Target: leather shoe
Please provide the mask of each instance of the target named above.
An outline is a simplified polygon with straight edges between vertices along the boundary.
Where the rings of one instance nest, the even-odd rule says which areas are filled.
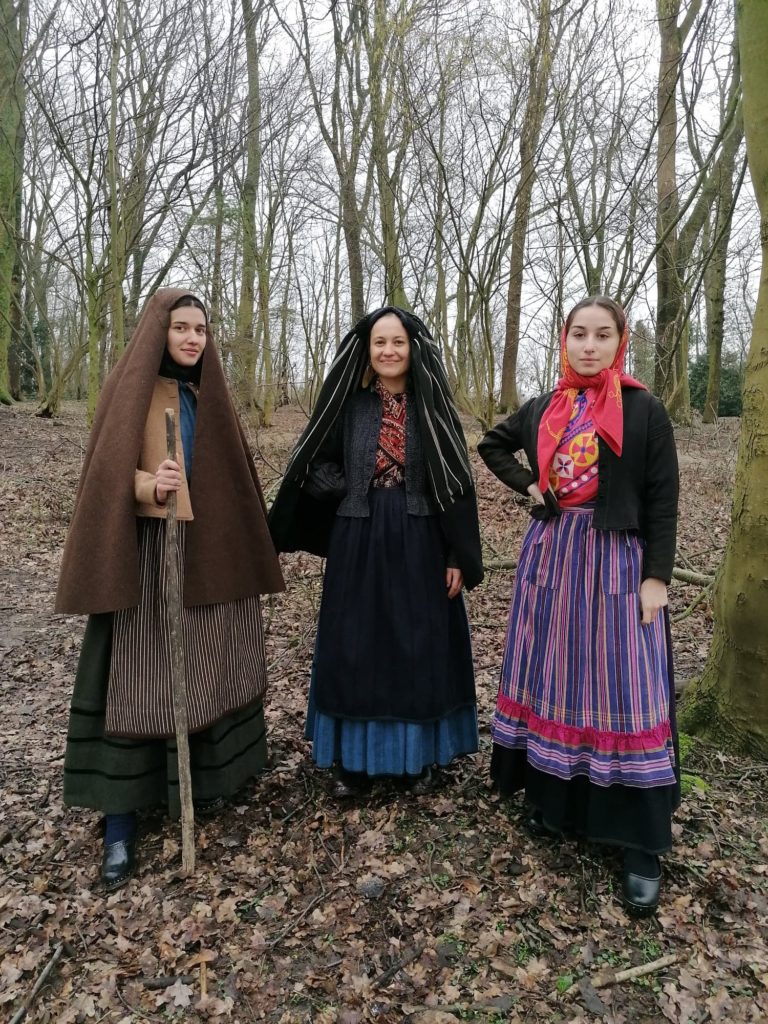
[[[331,789],[331,795],[338,799],[345,799],[356,796],[367,787],[368,781],[368,777],[361,773],[352,773],[337,767],[334,773],[334,778]]]
[[[561,835],[559,830],[548,825],[544,820],[541,811],[537,810],[532,810],[525,819],[525,825],[530,834],[537,838],[552,838]]]
[[[122,840],[104,847],[101,871],[101,878],[106,891],[113,891],[124,885],[134,874],[137,864],[137,841],[135,837],[130,840]]]
[[[661,883],[661,869],[659,864],[658,873],[655,877],[649,877],[630,870],[625,862],[622,877],[622,894],[624,906],[630,915],[637,917],[651,916],[658,908]]]
[[[436,774],[429,765],[423,769],[422,773],[413,780],[409,785],[409,789],[412,794],[418,796],[427,795],[433,792],[437,783]]]
[[[193,801],[194,811],[195,816],[201,818],[209,818],[215,816],[225,809],[226,802],[224,796],[218,796],[210,799]]]

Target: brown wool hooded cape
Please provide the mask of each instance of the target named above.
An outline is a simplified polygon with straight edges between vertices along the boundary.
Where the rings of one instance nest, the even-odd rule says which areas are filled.
[[[55,610],[67,614],[94,614],[136,606],[139,602],[139,569],[134,482],[148,411],[166,343],[170,309],[189,290],[168,288],[159,290],[149,299],[123,356],[104,383],[89,439],[61,567]],[[183,592],[185,607],[221,603],[284,590],[284,582],[266,521],[266,510],[257,474],[225,381],[218,353],[209,331],[202,363],[194,446],[194,469],[190,490],[194,519],[187,523]]]

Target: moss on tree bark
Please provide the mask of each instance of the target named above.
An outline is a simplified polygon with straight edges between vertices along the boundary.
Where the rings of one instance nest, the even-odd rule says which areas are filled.
[[[735,481],[730,535],[714,595],[714,633],[710,653],[702,675],[686,693],[680,721],[685,729],[710,738],[722,745],[759,757],[768,757],[768,62],[768,5],[762,0],[743,0],[736,6],[743,87],[744,123],[749,167],[761,219],[762,268],[750,349],[745,370],[744,402]]]

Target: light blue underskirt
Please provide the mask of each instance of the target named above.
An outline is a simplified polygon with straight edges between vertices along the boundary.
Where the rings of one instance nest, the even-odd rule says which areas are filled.
[[[387,775],[391,776],[418,775],[428,766],[449,764],[454,758],[478,751],[478,732],[476,706],[471,706],[459,709],[436,721],[424,722],[351,720],[331,716],[317,711],[311,690],[304,737],[312,741],[312,759],[319,768],[330,768],[335,762],[348,771],[364,773],[370,776]]]

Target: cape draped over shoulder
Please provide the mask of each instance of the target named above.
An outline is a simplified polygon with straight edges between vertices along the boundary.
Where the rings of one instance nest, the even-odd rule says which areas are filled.
[[[179,298],[191,294],[188,289],[167,288],[156,291],[148,301],[123,355],[104,383],[85,455],[74,510],[64,550],[55,607],[59,613],[94,614],[136,606],[140,597],[134,478],[152,394],[166,346],[170,310]],[[221,603],[285,589],[266,519],[266,508],[254,463],[230,396],[214,340],[209,332],[202,362],[195,434],[194,473],[190,491],[194,519],[187,524],[183,598],[185,606]]]

